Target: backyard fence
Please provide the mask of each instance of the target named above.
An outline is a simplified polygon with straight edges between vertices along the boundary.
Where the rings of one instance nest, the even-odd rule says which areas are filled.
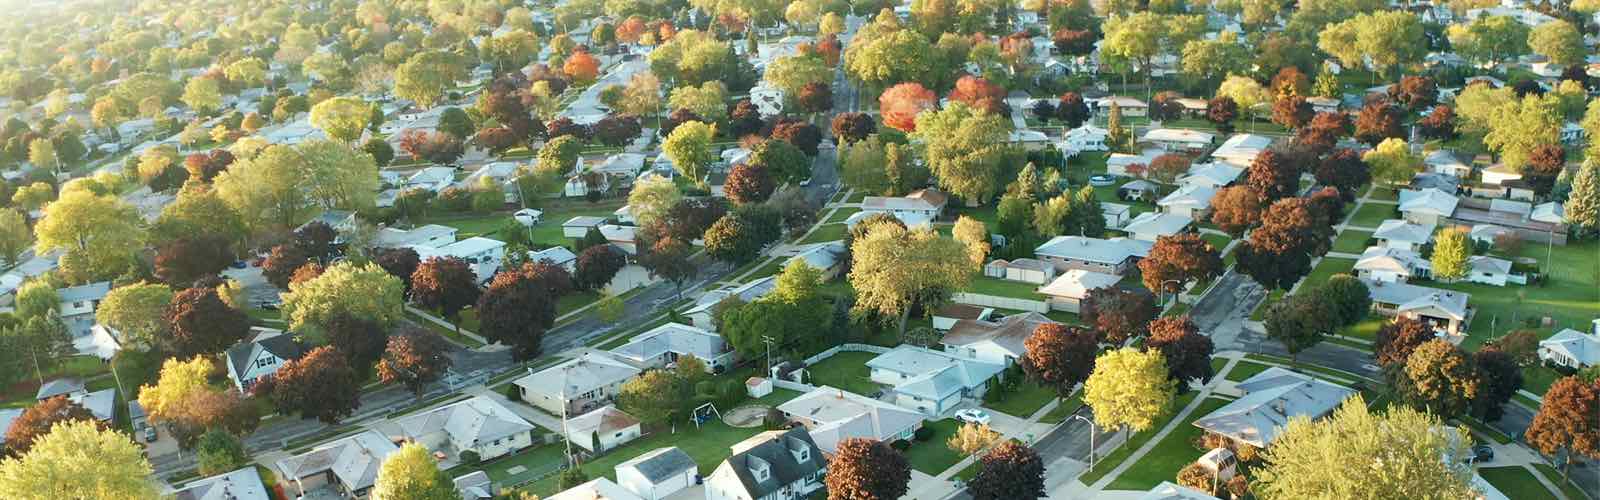
[[[1050,312],[1050,307],[1045,301],[1005,297],[983,294],[965,292],[963,293],[955,293],[952,298],[954,302],[971,305],[1003,309],[1018,310],[1045,313]]]
[[[809,366],[831,357],[841,351],[848,352],[866,352],[880,354],[890,351],[890,348],[867,344],[846,343],[828,349],[805,359],[805,364]]]

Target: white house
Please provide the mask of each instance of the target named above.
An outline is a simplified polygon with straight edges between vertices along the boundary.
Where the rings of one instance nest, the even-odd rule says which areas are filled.
[[[1112,153],[1108,156],[1106,165],[1108,174],[1129,177],[1142,176],[1142,171],[1138,168],[1129,168],[1137,165],[1145,168],[1153,161],[1156,155],[1151,152],[1143,152],[1138,155],[1119,153]]]
[[[1374,311],[1389,316],[1401,316],[1421,321],[1433,327],[1436,331],[1453,337],[1460,335],[1466,320],[1471,312],[1467,305],[1471,296],[1465,292],[1443,290],[1403,283],[1363,280],[1370,292]]]
[[[503,190],[506,203],[513,203],[519,200],[519,191],[515,181],[518,171],[518,165],[511,162],[495,162],[481,166],[455,185],[464,189],[477,189],[485,183],[498,186]]]
[[[588,451],[596,453],[615,448],[638,438],[641,434],[639,420],[609,404],[595,410],[567,420],[566,429],[570,441]]]
[[[1136,240],[1153,243],[1160,237],[1176,235],[1189,229],[1194,221],[1188,216],[1174,213],[1146,212],[1136,217],[1121,229]]]
[[[519,378],[513,382],[519,389],[522,401],[556,415],[581,413],[608,403],[620,392],[621,385],[639,374],[639,369],[604,352],[588,352],[579,357]]]
[[[1523,177],[1520,171],[1505,164],[1496,164],[1484,169],[1481,174],[1481,183],[1494,186],[1502,186],[1511,181],[1519,180]]]
[[[1575,369],[1581,369],[1591,366],[1600,365],[1600,319],[1595,319],[1592,324],[1589,333],[1567,328],[1546,339],[1539,342],[1538,355],[1541,360],[1547,363]]]
[[[95,322],[95,313],[100,303],[111,290],[111,282],[105,281],[76,286],[61,288],[56,291],[59,301],[58,316],[66,325],[70,334],[74,337],[82,337],[90,334]]]
[[[395,419],[391,424],[398,434],[423,445],[434,453],[448,453],[452,459],[458,460],[461,453],[470,451],[477,454],[482,461],[497,458],[533,445],[532,433],[534,426],[491,397],[475,396],[465,400]]]
[[[1366,249],[1353,267],[1354,274],[1360,278],[1382,282],[1405,282],[1415,278],[1431,278],[1431,263],[1414,250],[1404,248],[1380,246],[1374,246]]]
[[[833,387],[820,386],[777,407],[789,421],[799,423],[807,428],[815,443],[826,453],[834,453],[841,441],[851,438],[863,438],[887,442],[912,439],[916,430],[922,427],[925,418],[922,414],[871,398]]]
[[[547,261],[553,265],[559,266],[571,273],[576,271],[576,266],[575,262],[577,257],[571,250],[563,246],[555,246],[541,250],[535,251],[531,250],[527,252],[527,256],[530,262]]]
[[[705,500],[799,500],[822,488],[827,464],[827,460],[806,429],[799,427],[786,430],[766,431],[731,446],[731,454],[705,479]]]
[[[1041,314],[1033,312],[1018,313],[1000,318],[992,318],[993,309],[983,308],[978,315],[968,314],[953,321],[943,329],[946,333],[940,341],[944,352],[964,358],[1002,366],[1009,366],[1026,353],[1025,343],[1038,327],[1056,322]]]
[[[1072,156],[1082,152],[1103,151],[1110,150],[1105,143],[1109,132],[1105,129],[1086,123],[1079,127],[1068,131],[1059,147],[1067,155]]]
[[[1128,222],[1131,211],[1131,207],[1129,205],[1107,202],[1100,202],[1101,207],[1104,219],[1108,228],[1117,229],[1121,228]]]
[[[1435,189],[1429,188],[1420,190],[1402,189],[1399,194],[1399,209],[1406,220],[1416,224],[1427,226],[1438,226],[1441,219],[1448,218],[1453,214],[1458,203],[1457,196]]]
[[[930,415],[941,415],[955,408],[966,398],[981,398],[988,390],[990,380],[1005,370],[1004,365],[987,363],[910,345],[901,345],[866,362],[870,372],[870,379],[875,383],[892,386],[896,404]]]
[[[1267,136],[1252,134],[1234,134],[1209,155],[1217,162],[1241,168],[1246,168],[1253,163],[1255,158],[1270,147],[1273,141]]]
[[[614,247],[630,256],[637,255],[638,251],[638,240],[635,226],[625,226],[609,224],[604,224],[597,227],[601,235]]]
[[[1435,227],[1431,225],[1416,224],[1402,219],[1390,219],[1382,222],[1373,234],[1379,245],[1387,247],[1414,251],[1431,241]]]
[[[251,332],[252,337],[227,349],[224,354],[229,378],[241,392],[247,392],[260,378],[273,374],[285,362],[299,358],[305,352],[305,348],[290,335],[280,330],[252,327]]]
[[[948,201],[948,196],[935,189],[920,189],[910,193],[903,197],[889,197],[869,196],[864,198],[861,204],[861,213],[887,213],[903,219],[907,217],[918,219],[931,220],[936,219],[943,211]]]
[[[546,500],[643,500],[643,498],[602,476],[547,497]]]
[[[434,166],[421,169],[406,179],[404,187],[408,189],[416,188],[428,190],[437,193],[452,186],[455,182],[456,169],[449,167]]]
[[[342,496],[358,498],[366,496],[374,484],[383,460],[399,448],[389,439],[376,431],[367,430],[360,433],[316,446],[310,451],[279,460],[276,464],[278,477],[293,483],[298,496],[303,497],[309,492],[331,484]]]
[[[1246,395],[1194,421],[1193,425],[1209,432],[1227,437],[1237,442],[1249,444],[1257,448],[1266,448],[1280,435],[1290,418],[1301,416],[1315,419],[1329,414],[1356,390],[1277,367],[1271,367],[1241,382],[1236,387]]]
[[[1197,185],[1217,189],[1231,185],[1241,176],[1246,168],[1223,162],[1210,162],[1203,164],[1196,165],[1189,170],[1186,175],[1179,179],[1179,183],[1185,185]]]
[[[1219,500],[1218,498],[1207,493],[1187,487],[1178,485],[1168,481],[1163,481],[1136,500]]]
[[[618,485],[645,500],[661,500],[695,484],[698,473],[698,467],[693,458],[677,447],[664,447],[647,452],[614,467]]]
[[[696,300],[696,305],[683,313],[689,318],[694,326],[707,331],[716,331],[713,319],[714,307],[721,301],[730,297],[735,297],[740,301],[746,303],[753,301],[772,291],[776,285],[775,277],[770,276],[739,285],[726,287],[706,293]]]
[[[1043,284],[1055,278],[1056,270],[1053,265],[1039,260],[1026,258],[1020,258],[1009,261],[1001,259],[995,259],[984,266],[983,271],[984,275],[989,277],[1014,281],[1038,284]]]
[[[1109,96],[1095,100],[1095,106],[1100,113],[1108,113],[1113,106],[1120,108],[1120,112],[1125,116],[1130,117],[1139,117],[1148,115],[1148,105],[1143,101],[1135,98],[1123,96]]]
[[[1307,103],[1311,104],[1315,113],[1336,113],[1340,111],[1341,103],[1338,99],[1328,97],[1316,96],[1306,98]]]
[[[712,373],[718,373],[730,367],[735,354],[720,335],[697,327],[669,322],[634,337],[627,343],[610,350],[612,354],[643,369],[662,368],[676,363],[683,356],[694,356],[704,363],[707,370]]]
[[[1204,183],[1197,183],[1193,184],[1184,184],[1155,203],[1168,214],[1182,216],[1191,219],[1202,219],[1209,213],[1211,201],[1215,196],[1216,188]]]
[[[1469,269],[1465,280],[1470,282],[1503,287],[1511,280],[1511,274],[1512,262],[1508,260],[1484,255],[1470,256],[1468,260]]]
[[[456,242],[458,230],[452,227],[435,224],[428,224],[407,230],[390,227],[383,227],[378,230],[374,240],[374,246],[381,248],[395,248],[420,246],[435,247],[440,247]]]
[[[827,281],[837,278],[843,268],[844,261],[843,257],[847,249],[842,241],[833,241],[816,244],[787,259],[785,265],[795,262],[801,262],[821,272],[822,280]]]
[[[489,280],[498,272],[505,259],[505,251],[506,243],[499,240],[476,236],[435,248],[424,245],[414,245],[410,247],[417,252],[421,262],[434,258],[457,258],[467,262],[480,282]]]
[[[1470,164],[1462,160],[1452,152],[1445,150],[1437,150],[1428,154],[1424,159],[1425,168],[1429,171],[1440,174],[1453,176],[1457,178],[1467,178],[1473,169]]]
[[[274,498],[267,490],[255,466],[248,466],[230,472],[192,481],[169,493],[172,500],[270,500]]]
[[[1039,259],[1054,264],[1059,272],[1074,269],[1081,269],[1117,275],[1122,275],[1140,259],[1147,255],[1153,243],[1127,238],[1104,239],[1078,236],[1065,235],[1055,237],[1035,248],[1035,256]]]
[[[602,217],[592,216],[575,216],[562,224],[564,238],[581,239],[586,237],[590,230],[597,229],[602,225],[606,224],[606,219]]]
[[[1211,133],[1187,129],[1178,129],[1159,128],[1149,130],[1141,137],[1141,142],[1157,145],[1167,151],[1195,151],[1202,150],[1211,146],[1215,136]]]
[[[1048,296],[1046,301],[1053,310],[1067,311],[1075,314],[1080,312],[1082,302],[1092,290],[1102,288],[1113,287],[1121,280],[1121,276],[1079,269],[1073,269],[1063,273],[1049,284],[1038,289],[1038,293]]]

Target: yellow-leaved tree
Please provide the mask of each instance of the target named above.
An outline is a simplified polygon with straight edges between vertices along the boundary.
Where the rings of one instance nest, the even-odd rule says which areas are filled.
[[[147,478],[153,469],[142,454],[143,450],[126,435],[113,430],[101,430],[96,422],[80,420],[57,423],[49,433],[37,439],[25,455],[0,461],[0,498],[15,500],[97,499],[116,500],[142,500],[159,498],[154,483]]]
[[[1095,368],[1084,385],[1084,403],[1092,407],[1095,422],[1103,429],[1122,428],[1137,432],[1150,429],[1166,415],[1175,393],[1175,383],[1169,378],[1165,359],[1159,351],[1141,351],[1131,346],[1104,353],[1095,360]]]

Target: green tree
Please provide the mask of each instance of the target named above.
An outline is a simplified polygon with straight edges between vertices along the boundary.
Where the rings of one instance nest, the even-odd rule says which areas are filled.
[[[1559,143],[1560,134],[1565,122],[1560,107],[1560,99],[1553,95],[1540,96],[1533,93],[1518,101],[1514,100],[1497,108],[1491,115],[1491,127],[1483,139],[1483,144],[1491,150],[1499,153],[1503,164],[1514,170],[1526,165],[1534,150],[1540,146]]]
[[[254,86],[264,83],[268,68],[267,64],[259,58],[253,57],[245,57],[230,64],[225,68],[224,73],[228,80],[246,86]]]
[[[697,87],[689,86],[674,88],[668,100],[670,106],[674,109],[686,109],[708,122],[716,122],[724,120],[727,116],[727,104],[728,94],[726,86],[721,81],[708,81]]]
[[[35,167],[52,172],[58,172],[61,165],[61,161],[52,142],[46,138],[39,138],[29,142],[28,153],[28,162]]]
[[[147,479],[152,470],[150,463],[143,457],[143,450],[126,435],[114,430],[101,430],[96,422],[75,421],[59,424],[49,433],[36,440],[29,452],[23,456],[0,461],[0,496],[20,500],[46,500],[64,498],[146,499],[158,497],[155,484]]]
[[[1406,408],[1394,407],[1382,414],[1373,414],[1360,394],[1346,400],[1330,417],[1314,421],[1304,416],[1294,416],[1262,456],[1263,465],[1253,473],[1250,489],[1261,498],[1317,498],[1335,492],[1343,498],[1466,498],[1475,494],[1471,485],[1472,467],[1468,462],[1470,438],[1464,429],[1444,426],[1438,417]],[[1375,474],[1368,468],[1350,466],[1354,464],[1372,464],[1382,461],[1386,474]]]
[[[1138,432],[1151,428],[1166,415],[1175,393],[1175,382],[1169,378],[1165,359],[1159,351],[1140,351],[1131,346],[1106,352],[1095,359],[1093,370],[1084,384],[1083,401],[1092,408],[1096,424],[1103,429],[1121,428]]]
[[[633,415],[638,415],[642,423],[651,428],[672,420],[682,406],[685,393],[676,376],[671,372],[663,370],[650,370],[622,384],[618,397],[619,406]]]
[[[581,150],[581,145],[577,139],[571,136],[560,136],[546,142],[538,154],[536,170],[547,175],[564,176],[574,172]]]
[[[375,264],[358,265],[351,262],[342,262],[330,266],[318,277],[290,285],[289,291],[283,295],[283,314],[291,329],[298,331],[305,327],[325,328],[336,315],[345,314],[372,320],[385,329],[392,327],[401,316],[403,283]]]
[[[54,316],[60,312],[60,300],[59,295],[48,279],[36,278],[24,282],[16,291],[14,302],[14,312],[17,319],[47,318]]]
[[[649,226],[664,219],[668,213],[682,198],[682,194],[676,185],[671,180],[661,176],[653,176],[636,183],[629,194],[628,201],[629,212],[640,227]]]
[[[716,126],[697,121],[688,121],[675,128],[662,144],[662,150],[672,162],[677,172],[689,178],[698,184],[703,184],[707,168],[719,158],[711,150],[711,144],[716,134]]]
[[[763,79],[792,99],[798,95],[804,86],[811,83],[831,83],[834,71],[818,56],[810,54],[795,54],[774,59],[763,72]]]
[[[1541,24],[1530,31],[1528,35],[1527,44],[1534,53],[1545,56],[1553,63],[1564,65],[1578,64],[1582,62],[1585,54],[1582,36],[1576,28],[1568,21],[1558,19]]]
[[[199,475],[207,477],[227,473],[246,466],[251,463],[248,455],[237,437],[219,428],[213,428],[202,435],[196,447],[196,451]]]
[[[1472,254],[1472,245],[1466,232],[1456,228],[1446,228],[1439,231],[1435,234],[1433,253],[1430,258],[1433,276],[1437,279],[1444,281],[1453,281],[1465,278],[1470,270],[1469,258]]]
[[[5,268],[19,264],[21,255],[32,245],[33,235],[32,229],[28,224],[27,215],[14,208],[0,208],[0,263],[4,263]]]
[[[1009,147],[1010,120],[995,114],[969,107],[965,103],[955,102],[943,109],[926,111],[916,117],[916,130],[910,135],[924,144],[924,158],[929,170],[938,180],[941,188],[954,195],[970,201],[985,202],[996,193],[1000,185],[998,176]]]
[[[350,143],[360,138],[364,130],[368,127],[371,114],[370,105],[358,97],[335,97],[321,102],[312,107],[310,114],[310,123],[327,134],[330,138],[346,143]]]
[[[63,250],[67,253],[61,259],[62,271],[67,274],[69,282],[84,282],[120,274],[132,260],[134,252],[141,248],[144,237],[143,220],[132,206],[112,195],[98,196],[85,191],[71,191],[44,208],[44,217],[35,225],[36,251],[41,254],[53,250]]]
[[[1422,159],[1411,153],[1411,148],[1404,140],[1397,138],[1389,138],[1378,144],[1376,148],[1363,154],[1362,159],[1369,167],[1373,178],[1384,182],[1392,188],[1396,189],[1409,184],[1411,180],[1422,168]]]
[[[137,348],[147,348],[163,338],[169,326],[162,315],[173,299],[174,293],[168,286],[158,283],[142,282],[113,288],[105,297],[95,311],[97,321],[120,333],[118,340],[124,347]]]
[[[899,225],[885,224],[873,228],[862,238],[856,239],[851,249],[852,261],[849,280],[857,295],[853,312],[859,316],[875,314],[896,320],[899,334],[904,334],[907,321],[913,307],[920,304],[925,312],[933,310],[955,291],[965,289],[974,273],[964,244],[927,230],[910,231]]]
[[[944,69],[933,46],[925,36],[913,30],[901,30],[879,36],[858,37],[844,53],[844,70],[857,80],[873,88],[884,89],[901,82],[935,82],[941,77],[937,72]]]
[[[220,82],[213,78],[200,77],[191,79],[185,86],[181,101],[202,115],[211,113],[219,109],[222,104],[222,90]]]
[[[439,469],[438,463],[426,447],[417,443],[406,443],[397,451],[384,458],[373,485],[371,496],[376,500],[404,499],[409,500],[456,500],[460,498],[452,479],[445,471]]]
[[[974,266],[983,266],[987,261],[987,257],[991,248],[991,244],[988,231],[984,223],[973,218],[963,215],[958,218],[952,230],[952,236],[966,247],[969,258]]]
[[[1419,346],[1411,354],[1404,365],[1405,381],[1400,386],[1400,392],[1411,405],[1422,411],[1445,418],[1451,418],[1465,414],[1478,393],[1480,382],[1475,363],[1469,355],[1453,344],[1443,339],[1433,339]]]
[[[483,43],[482,50],[485,59],[493,64],[497,73],[502,73],[519,69],[533,62],[540,51],[540,41],[536,35],[523,29],[514,29],[505,33],[490,38]]]
[[[1569,196],[1565,207],[1565,218],[1567,223],[1589,231],[1600,229],[1600,164],[1591,158],[1585,162],[1573,179]]]
[[[396,96],[410,100],[424,106],[432,106],[443,94],[445,89],[464,77],[465,69],[457,56],[451,53],[436,50],[423,52],[414,55],[395,70],[394,92]]]
[[[1482,16],[1468,24],[1453,24],[1447,28],[1446,35],[1453,49],[1464,58],[1479,63],[1495,63],[1517,57],[1528,52],[1529,28],[1510,16]]]

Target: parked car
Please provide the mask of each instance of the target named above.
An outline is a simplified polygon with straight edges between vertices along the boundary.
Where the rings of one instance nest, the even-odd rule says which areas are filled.
[[[959,420],[965,423],[984,425],[988,425],[993,417],[986,412],[979,409],[963,409],[955,412],[955,417]]]
[[[1472,448],[1473,456],[1473,463],[1483,463],[1492,462],[1495,454],[1493,448],[1485,444],[1480,444]]]
[[[158,437],[157,431],[154,426],[145,426],[143,434],[144,438],[147,443],[153,443],[157,441]]]

